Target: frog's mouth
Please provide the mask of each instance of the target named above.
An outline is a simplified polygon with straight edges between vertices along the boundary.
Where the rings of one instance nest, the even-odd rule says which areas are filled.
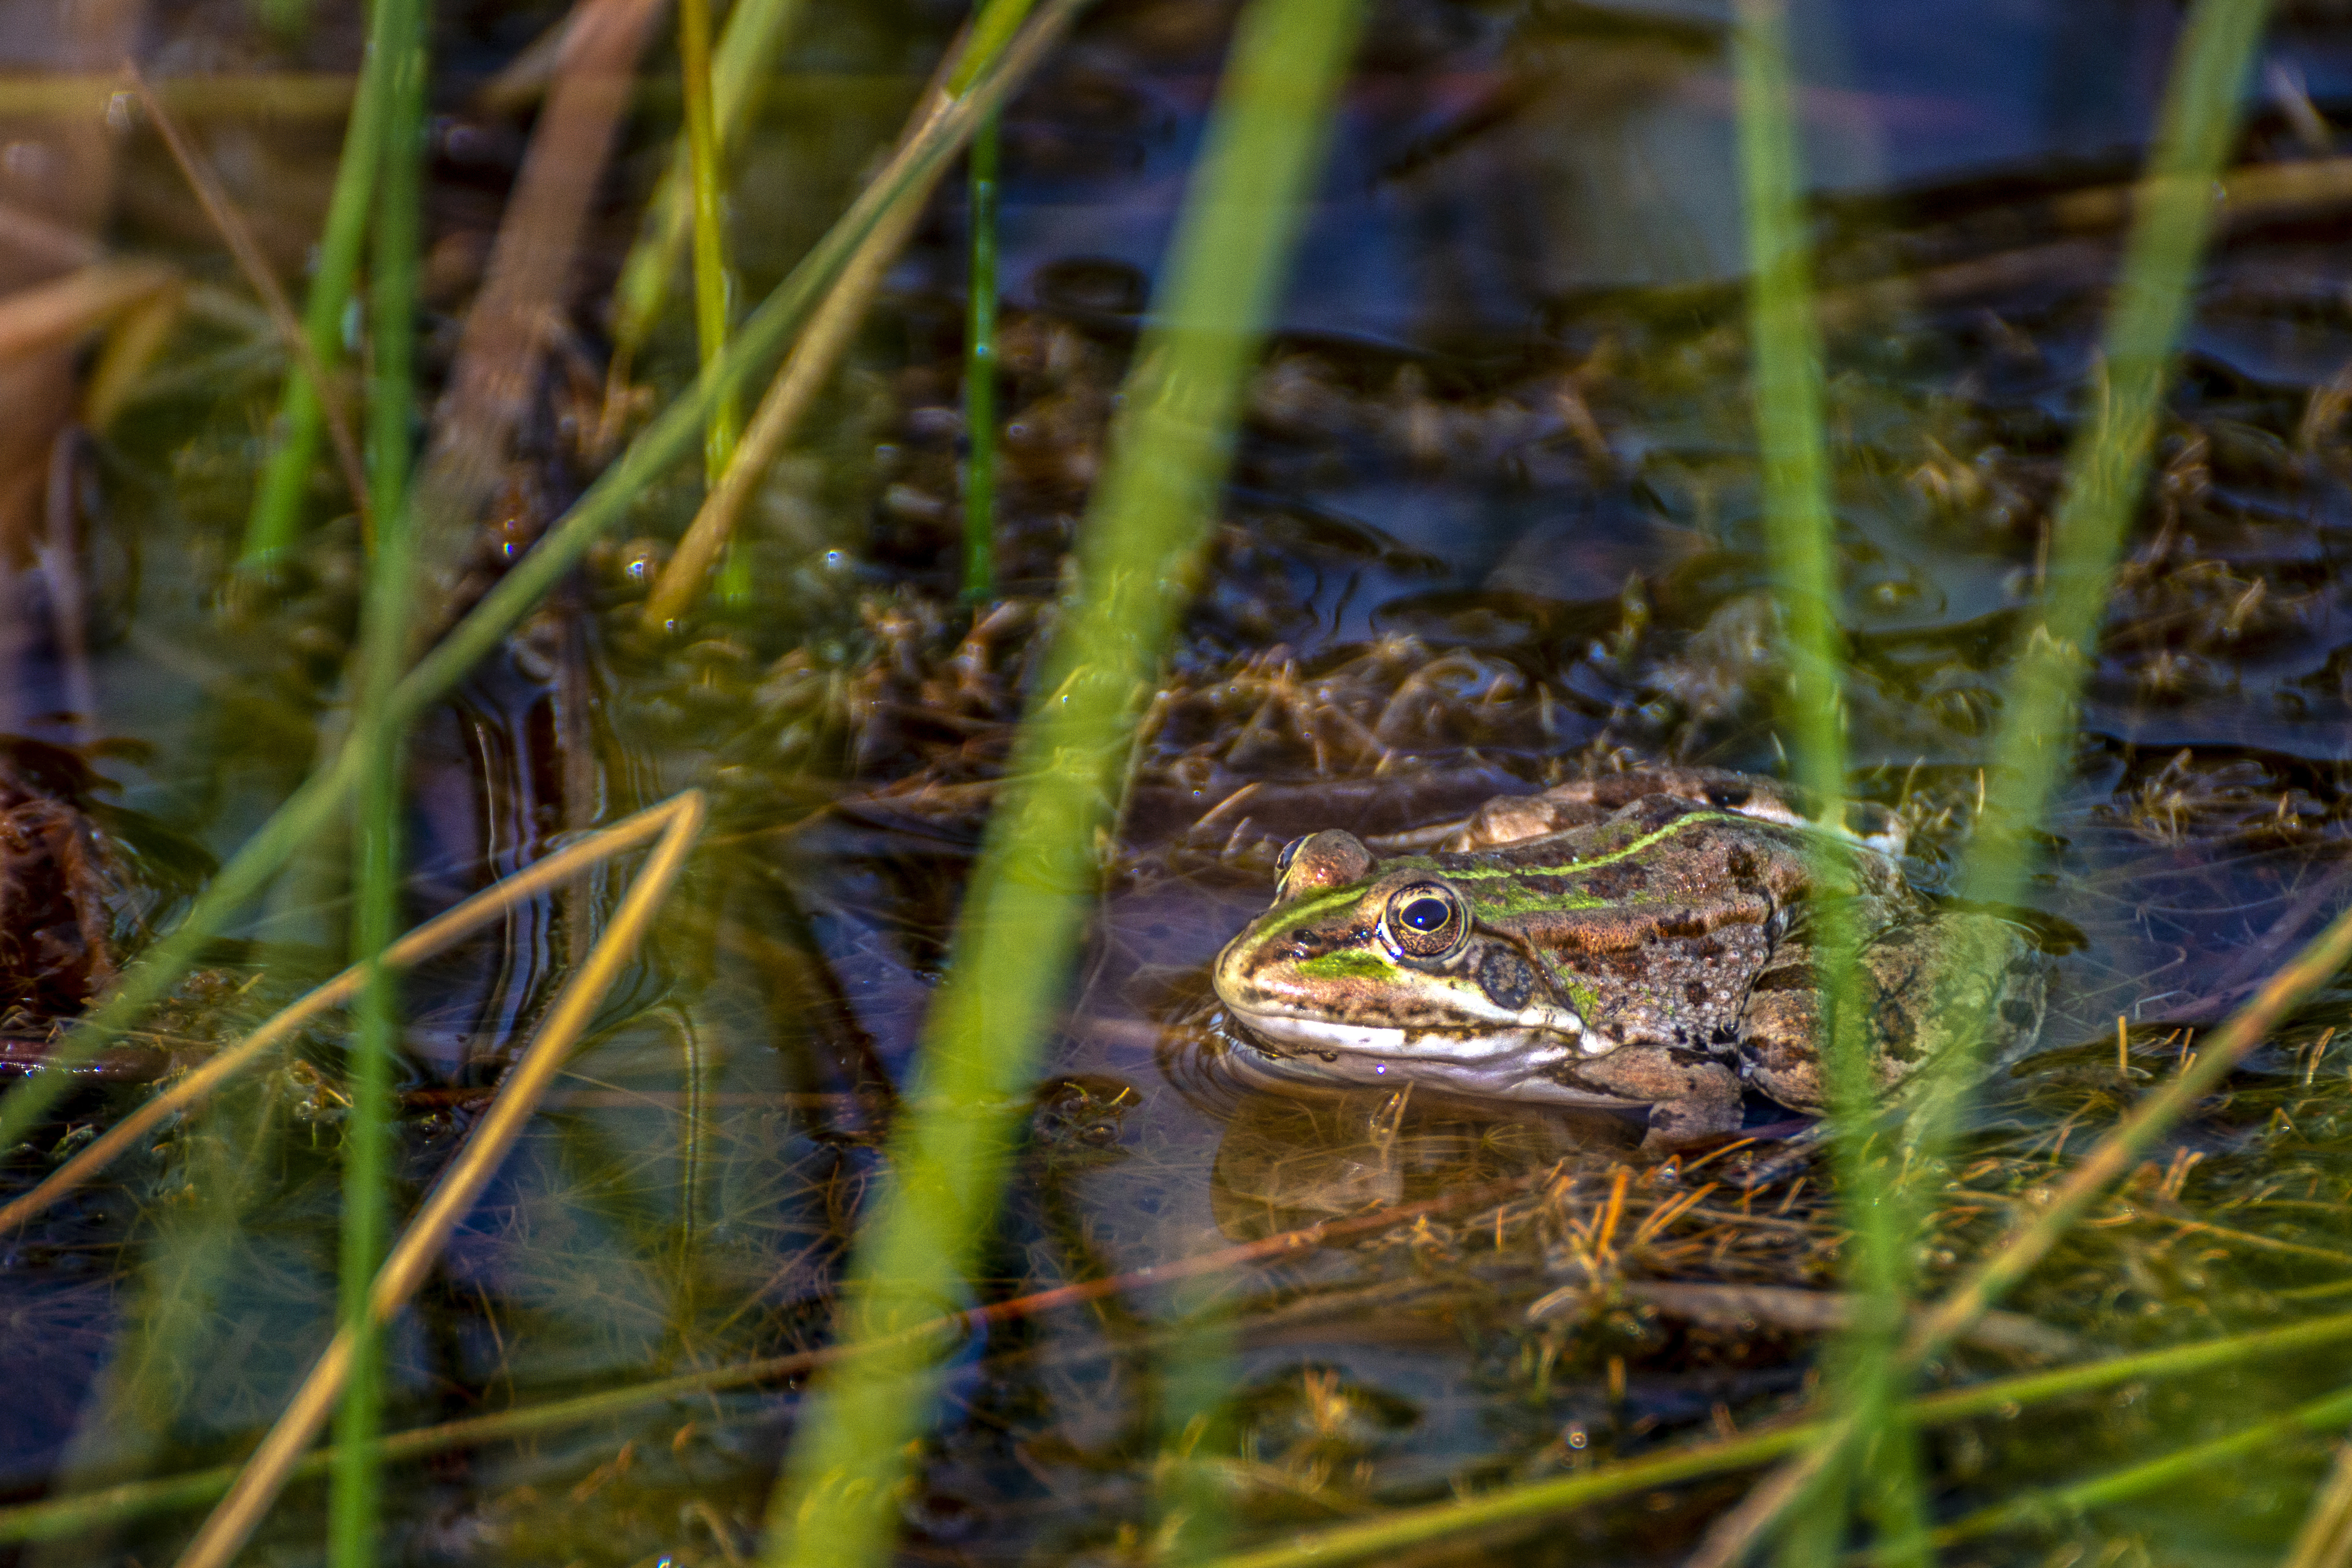
[[[1243,1031],[1234,1032],[1229,1061],[1239,1076],[1272,1087],[1302,1084],[1398,1088],[1411,1082],[1476,1098],[1580,1105],[1622,1105],[1626,1101],[1567,1086],[1557,1070],[1584,1058],[1577,1041],[1551,1031],[1509,1026],[1458,1031],[1362,1025],[1284,1013],[1244,1010],[1228,1004]]]

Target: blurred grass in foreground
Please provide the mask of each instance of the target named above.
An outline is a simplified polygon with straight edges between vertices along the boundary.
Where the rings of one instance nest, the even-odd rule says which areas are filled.
[[[1984,806],[1955,886],[1969,901],[1999,907],[2021,903],[2033,863],[2033,838],[2071,765],[2075,716],[2125,533],[2146,483],[2162,397],[2214,216],[2219,177],[2234,143],[2242,92],[2268,11],[2267,0],[2199,0],[2180,37],[2147,177],[2140,183],[2088,419],[2076,438],[2052,530],[2052,574],[2011,668],[2008,703],[1992,747]],[[1838,813],[1844,783],[1835,542],[1822,428],[1820,355],[1805,251],[1782,0],[1740,0],[1738,109],[1750,261],[1753,378],[1769,539],[1791,671],[1787,718],[1799,775]],[[1918,1357],[1904,1355],[1900,1339],[1910,1288],[1910,1208],[1902,1177],[1936,1169],[1977,1072],[1984,1019],[1961,1026],[1962,1047],[1928,1065],[1901,1135],[1872,1154],[1870,1072],[1859,1044],[1833,1022],[1828,1027],[1842,1209],[1858,1239],[1849,1280],[1863,1305],[1829,1355],[1831,1408],[1843,1413],[1836,1441],[1759,1487],[1749,1510],[1727,1521],[1707,1562],[1737,1561],[1798,1497],[1806,1500],[1786,1543],[1790,1563],[1830,1563],[1845,1543],[1851,1476],[1865,1476],[1882,1559],[1915,1563],[1929,1554],[1915,1441],[1901,1411]],[[1820,942],[1826,1009],[1833,1020],[1850,1016],[1852,932],[1837,923]],[[1966,952],[1958,965],[1990,965],[1998,955]],[[1931,984],[1949,991],[1961,977],[1948,972]]]
[[[995,517],[996,432],[995,385],[998,366],[996,331],[999,286],[997,247],[997,170],[1000,137],[998,121],[992,117],[975,136],[969,157],[968,205],[970,228],[966,348],[962,391],[966,449],[962,490],[964,552],[962,597],[977,604],[994,595],[993,539]]]
[[[909,1449],[934,1416],[929,1345],[888,1337],[935,1315],[938,1301],[956,1299],[995,1214],[1012,1141],[1097,889],[1137,717],[1192,584],[1196,556],[1213,521],[1243,397],[1326,142],[1334,100],[1361,21],[1360,0],[1256,0],[1238,23],[1203,154],[1179,223],[1160,308],[1130,369],[1110,461],[1081,532],[1077,595],[1063,615],[963,904],[946,980],[931,1002],[920,1063],[891,1144],[890,1183],[862,1226],[836,1334],[850,1352],[803,1403],[793,1451],[772,1503],[766,1563],[828,1568],[879,1562],[890,1550]]]
[[[1780,716],[1797,776],[1824,826],[1842,829],[1846,814],[1845,654],[1839,614],[1842,594],[1823,414],[1822,350],[1816,315],[1784,0],[1738,0],[1733,40],[1738,140],[1749,287],[1750,382],[1761,476],[1762,510],[1789,674]],[[1907,1541],[1920,1531],[1911,1434],[1901,1426],[1892,1357],[1901,1324],[1908,1233],[1898,1187],[1870,1143],[1879,1095],[1854,984],[1860,935],[1850,901],[1823,898],[1810,907],[1821,1007],[1820,1041],[1830,1100],[1831,1152],[1844,1215],[1855,1236],[1847,1278],[1856,1300],[1853,1324],[1824,1355],[1831,1405],[1847,1409],[1858,1428],[1852,1452],[1866,1452],[1883,1533]],[[1834,1551],[1843,1528],[1850,1475],[1834,1461],[1811,1481],[1811,1537],[1792,1542],[1794,1559],[1809,1562]]]
[[[344,1187],[338,1277],[339,1325],[354,1338],[352,1377],[336,1418],[340,1459],[333,1472],[328,1528],[334,1568],[363,1568],[378,1559],[382,1479],[378,1441],[383,1400],[383,1340],[372,1324],[368,1300],[391,1230],[395,1079],[404,1043],[399,978],[380,960],[400,928],[405,872],[402,825],[405,781],[404,726],[390,715],[408,642],[415,532],[411,502],[416,301],[423,233],[423,167],[429,74],[427,0],[376,0],[369,56],[383,103],[373,266],[368,398],[368,484],[377,510],[376,541],[368,563],[360,651],[354,671],[357,724],[368,751],[354,804],[352,958],[368,968],[355,1013],[345,1076],[351,1106],[345,1131]]]

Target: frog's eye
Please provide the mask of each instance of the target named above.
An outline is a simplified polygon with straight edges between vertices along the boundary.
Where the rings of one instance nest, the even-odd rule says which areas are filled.
[[[1278,881],[1287,874],[1297,851],[1306,842],[1306,838],[1302,837],[1292,839],[1278,851],[1276,861],[1276,868]]]
[[[1420,885],[1403,889],[1391,899],[1381,921],[1381,934],[1391,947],[1402,956],[1429,959],[1446,957],[1458,951],[1467,939],[1469,921],[1458,895],[1442,885]]]

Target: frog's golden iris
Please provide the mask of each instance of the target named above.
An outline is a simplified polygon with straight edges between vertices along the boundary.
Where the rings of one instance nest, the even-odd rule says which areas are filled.
[[[1391,896],[1379,925],[1381,937],[1397,956],[1407,961],[1442,962],[1457,954],[1469,940],[1470,923],[1461,898],[1443,884],[1424,883],[1408,887]]]

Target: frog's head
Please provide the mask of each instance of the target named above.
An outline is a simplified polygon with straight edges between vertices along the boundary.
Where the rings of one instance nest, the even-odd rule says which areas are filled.
[[[1481,1096],[1534,1097],[1550,1083],[1542,1068],[1608,1048],[1548,979],[1524,943],[1481,922],[1475,901],[1433,860],[1423,857],[1379,866],[1362,842],[1345,831],[1327,831],[1296,841],[1283,851],[1275,903],[1221,952],[1212,976],[1217,996],[1265,1047],[1266,1066],[1280,1076],[1365,1082],[1428,1081]]]

